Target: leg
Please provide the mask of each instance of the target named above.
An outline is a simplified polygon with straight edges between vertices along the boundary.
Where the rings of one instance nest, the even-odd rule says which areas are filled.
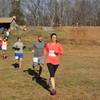
[[[20,53],[19,56],[19,65],[20,69],[22,66],[22,62],[24,57],[23,53]]]
[[[43,69],[43,65],[41,65],[43,64],[39,65],[39,77],[41,74]]]
[[[16,59],[16,63],[18,64],[19,63],[19,59]]]
[[[56,66],[55,64],[53,67],[53,71],[50,79],[51,81],[52,89],[55,89],[55,78],[54,80],[55,73],[58,67],[58,65]]]
[[[2,57],[5,59],[7,57],[6,52],[4,49],[2,52]]]
[[[38,58],[37,57],[33,57],[33,65],[32,65],[34,70],[37,70],[38,66]]]
[[[2,56],[4,59],[4,51],[2,49]]]
[[[38,58],[39,68],[39,77],[41,74],[43,69],[44,61],[44,57],[42,56]]]
[[[16,61],[15,64],[15,68],[19,68],[19,59],[14,60]]]
[[[55,81],[54,77],[50,77],[51,86],[53,87],[51,87],[53,91],[54,88],[55,90]]]
[[[48,65],[47,63],[50,74],[50,78],[51,86],[52,91],[51,89],[51,95],[55,95],[56,94],[55,85],[55,78],[54,80],[55,73],[58,67],[58,65],[56,66],[57,65],[53,65],[49,63]]]
[[[37,62],[33,62],[33,66],[32,64],[33,68],[33,69],[36,73],[37,78],[38,77],[39,71],[39,66]]]
[[[22,65],[23,58],[20,58],[19,61],[19,66],[21,69]]]
[[[53,75],[52,76],[54,77],[51,77],[52,85],[52,89],[55,89],[55,79],[54,79],[56,71],[57,71],[58,65],[53,65],[54,71]]]
[[[37,62],[33,62],[33,66],[32,64],[34,70],[36,71],[40,68],[38,68],[38,63]]]
[[[15,68],[19,68],[19,54],[15,53]]]

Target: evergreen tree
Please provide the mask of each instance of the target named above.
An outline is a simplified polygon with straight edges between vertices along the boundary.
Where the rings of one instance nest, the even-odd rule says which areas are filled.
[[[12,16],[16,16],[16,20],[17,24],[22,25],[24,25],[25,24],[24,15],[21,8],[20,4],[20,0],[12,0],[12,8],[10,14],[11,18]]]

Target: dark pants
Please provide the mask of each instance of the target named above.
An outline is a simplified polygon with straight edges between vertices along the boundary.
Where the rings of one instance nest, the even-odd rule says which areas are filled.
[[[50,77],[54,77],[55,75],[55,73],[59,65],[54,65],[50,63],[47,63],[48,68],[50,75]]]

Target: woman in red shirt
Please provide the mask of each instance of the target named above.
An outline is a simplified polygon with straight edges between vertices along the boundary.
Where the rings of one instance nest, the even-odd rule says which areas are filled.
[[[62,46],[57,40],[57,35],[54,33],[52,33],[51,36],[51,42],[46,44],[46,46],[44,50],[44,55],[45,57],[48,52],[48,55],[46,59],[46,61],[50,75],[50,81],[52,90],[51,91],[51,95],[55,95],[56,94],[55,85],[55,78],[54,80],[55,73],[60,63],[59,59],[59,55],[65,54],[64,53],[64,51]]]

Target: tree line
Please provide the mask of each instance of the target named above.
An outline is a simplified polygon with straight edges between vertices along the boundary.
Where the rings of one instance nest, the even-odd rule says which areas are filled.
[[[77,25],[88,26],[99,26],[100,24],[100,0],[0,0],[0,16],[17,16],[17,22],[19,18],[20,19],[19,24],[25,24],[25,23],[29,25],[33,25],[40,26],[40,25],[47,26],[67,26]],[[14,3],[14,2],[18,2],[18,3]],[[17,8],[17,12],[16,10]],[[18,5],[19,4],[19,7]],[[18,16],[19,15],[21,16]],[[24,20],[24,23],[23,22]]]

